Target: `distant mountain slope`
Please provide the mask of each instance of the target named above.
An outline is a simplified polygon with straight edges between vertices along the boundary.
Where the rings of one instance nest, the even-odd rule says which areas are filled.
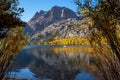
[[[26,27],[25,28],[25,33],[27,33],[31,36],[30,41],[33,42],[39,42],[50,41],[54,40],[55,37],[59,37],[59,39],[62,39],[72,37],[77,37],[75,36],[81,37],[85,37],[88,33],[89,35],[89,30],[87,25],[81,26],[79,25],[85,24],[89,18],[87,17],[84,18],[80,20],[78,20],[79,18],[76,14],[76,13],[69,9],[65,7],[53,6],[55,7],[52,7],[49,11],[45,11],[41,10],[40,12],[36,12],[34,16],[30,19]]]
[[[35,34],[31,37],[31,41],[35,41],[33,42],[38,41],[42,42],[45,41],[51,41],[56,37],[58,37],[60,39],[74,37],[78,36],[79,37],[86,37],[89,33],[90,31],[88,25],[85,25],[87,21],[89,18],[87,17],[85,18],[81,19],[83,20],[78,20],[74,18],[70,18],[66,20],[61,21],[57,23],[52,24],[47,27],[41,31]]]
[[[34,16],[28,23],[31,27],[36,27],[40,25],[42,26],[46,26],[45,27],[53,23],[59,22],[60,21],[65,20],[69,18],[78,18],[78,15],[77,17],[76,13],[69,9],[65,7],[53,6],[55,7],[52,7],[49,11],[45,11],[41,10],[41,11],[36,13]]]
[[[78,16],[77,17],[76,13],[69,9],[65,7],[53,6],[55,7],[52,7],[49,11],[45,11],[41,10],[40,12],[36,12],[34,16],[30,19],[27,26],[26,27],[28,28],[25,28],[25,32],[27,32],[31,34],[31,35],[36,33],[37,32],[41,31],[42,30],[46,27],[50,25],[50,24],[57,23],[57,22],[65,20],[71,18],[76,18],[77,20]],[[29,31],[30,29],[30,33]]]

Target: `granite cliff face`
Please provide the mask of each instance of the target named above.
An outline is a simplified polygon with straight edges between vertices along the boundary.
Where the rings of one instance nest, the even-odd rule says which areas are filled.
[[[36,12],[34,16],[28,21],[27,30],[29,27],[28,33],[30,29],[32,32],[31,34],[35,34],[35,33],[40,31],[43,30],[43,29],[51,24],[56,23],[60,21],[61,21],[71,18],[77,18],[79,17],[75,14],[77,13],[75,13],[71,10],[65,7],[53,6],[55,7],[52,7],[49,11],[45,11],[41,10],[40,12]]]
[[[41,10],[40,12],[36,12],[34,16],[29,20],[28,24],[25,28],[25,32],[29,34],[31,36],[31,40],[29,41],[49,41],[55,39],[53,38],[57,36],[62,39],[63,38],[73,37],[76,36],[86,36],[84,35],[88,34],[88,29],[84,28],[81,28],[77,26],[80,25],[86,22],[87,18],[86,18],[82,20],[78,20],[79,18],[76,14],[76,13],[69,9],[65,7],[53,6],[55,7],[52,7],[49,11],[45,11]]]
[[[74,18],[70,18],[66,20],[65,20],[55,23],[52,24],[43,29],[42,31],[38,32],[31,37],[31,41],[35,41],[33,42],[38,41],[42,42],[45,41],[52,41],[56,36],[60,38],[58,39],[68,38],[77,36],[80,37],[84,37],[88,35],[90,31],[88,26],[86,25],[84,25],[87,21],[89,18],[87,17],[81,20],[78,20]]]

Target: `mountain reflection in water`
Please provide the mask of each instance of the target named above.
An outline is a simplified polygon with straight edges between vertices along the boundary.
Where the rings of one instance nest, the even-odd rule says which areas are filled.
[[[90,52],[90,48],[84,47],[73,46],[65,47],[56,47],[42,46],[39,46],[35,47],[30,47],[23,49],[20,53],[15,59],[13,65],[11,69],[7,75],[10,75],[11,77],[24,78],[32,80],[67,80],[99,80],[99,79],[95,77],[98,77],[98,73],[95,67],[93,62],[92,55]]]

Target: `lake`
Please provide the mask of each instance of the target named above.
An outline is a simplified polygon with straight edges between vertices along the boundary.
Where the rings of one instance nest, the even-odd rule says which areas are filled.
[[[30,80],[99,80],[99,74],[95,66],[94,61],[90,48],[87,46],[52,46],[28,46],[22,50],[16,57],[14,60],[13,64],[11,68],[7,74],[5,74],[15,78],[24,78]]]

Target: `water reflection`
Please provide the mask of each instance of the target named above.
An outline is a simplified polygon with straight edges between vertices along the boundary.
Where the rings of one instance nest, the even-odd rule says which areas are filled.
[[[10,72],[11,72],[11,76],[13,77],[26,78],[35,80],[39,79],[46,80],[80,80],[96,80],[98,79],[94,77],[96,76],[97,78],[96,69],[93,63],[92,56],[90,53],[90,49],[86,47],[75,47],[71,46],[63,48],[64,47],[50,47],[46,46],[48,47],[37,47],[27,48],[21,51],[21,53],[17,56],[15,60],[12,68]],[[23,74],[23,72],[30,75],[27,75]],[[16,76],[13,76],[14,73],[16,73]],[[22,70],[26,70],[25,72]],[[22,76],[23,75],[25,76]]]

